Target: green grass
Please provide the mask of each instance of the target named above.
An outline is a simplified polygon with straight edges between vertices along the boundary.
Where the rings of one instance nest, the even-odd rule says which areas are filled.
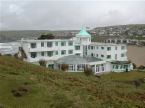
[[[58,71],[49,70],[42,67],[27,63],[16,59],[11,57],[0,56],[0,106],[7,108],[140,108],[145,108],[145,84],[140,84],[142,85],[136,88],[133,84],[128,84],[116,82],[112,80],[119,80],[124,81],[129,80],[134,80],[140,78],[145,77],[145,73],[141,72],[116,73],[113,73],[101,75],[101,80],[94,76],[86,76],[82,73],[69,73]],[[20,87],[27,88],[28,92],[27,92],[21,97],[16,97],[10,92],[14,89],[16,89]]]

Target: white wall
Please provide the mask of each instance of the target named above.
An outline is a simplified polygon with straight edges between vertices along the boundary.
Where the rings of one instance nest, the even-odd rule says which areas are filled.
[[[61,40],[60,39],[58,40],[52,39],[54,40],[35,40],[31,41],[33,40],[29,41],[30,40],[24,41],[22,42],[22,46],[24,50],[25,51],[28,58],[27,61],[32,62],[36,62],[42,59],[49,60],[56,60],[64,56],[72,55],[77,54],[81,54],[79,55],[83,56],[83,46],[79,44],[75,44],[75,42],[69,39]],[[37,57],[36,58],[32,58],[30,54],[31,52],[35,52],[37,53]],[[47,56],[47,51],[53,51],[53,56],[51,57]],[[47,47],[47,42],[51,42],[53,43],[52,47]],[[31,48],[30,44],[32,43],[36,43],[36,48]],[[75,50],[75,46],[78,45],[80,46],[80,50]],[[71,41],[73,42],[73,45],[71,46],[68,45],[68,42]],[[65,46],[61,46],[61,42],[66,42],[66,45]],[[67,51],[66,52],[66,54],[62,55],[61,52],[63,50]],[[71,54],[68,53],[69,50],[73,50],[73,53]],[[44,47],[41,47],[41,42],[44,42]],[[58,51],[58,55],[55,55],[55,51]],[[41,56],[41,52],[44,52],[44,56]],[[58,44],[56,47],[55,42],[58,42]]]
[[[101,45],[93,44],[89,45],[94,47],[94,49],[91,49],[91,46],[90,49],[89,48],[87,53],[89,57],[90,56],[93,54],[94,56],[95,57],[100,58],[107,61],[118,60],[119,61],[126,61],[127,59],[127,55],[126,57],[127,50],[126,45],[116,45],[118,44],[114,45],[108,45],[110,44],[106,45],[106,43],[105,43]],[[109,51],[108,52],[107,47],[111,47],[111,50]],[[111,58],[109,59],[108,60],[107,55],[111,55]],[[126,49],[121,49],[122,46],[126,47],[124,48]],[[121,57],[121,54],[124,54],[124,57]],[[104,47],[104,49],[101,49],[101,47]],[[104,55],[104,57],[101,57],[101,55]],[[117,50],[115,49],[117,46]],[[116,57],[115,56],[117,55],[117,60]],[[98,57],[97,56],[98,53]]]

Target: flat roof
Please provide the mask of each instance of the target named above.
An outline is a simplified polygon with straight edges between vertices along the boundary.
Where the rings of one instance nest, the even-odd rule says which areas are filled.
[[[132,62],[128,61],[113,61],[110,63],[115,64],[130,64]]]
[[[70,56],[65,56],[57,60],[56,63],[61,64],[86,64],[90,62],[102,61],[103,60],[93,57],[84,57],[76,55],[68,55]]]
[[[90,45],[102,45],[107,46],[108,45],[115,46],[118,45],[116,46],[121,45],[127,46],[124,44],[117,44],[111,43],[107,43],[95,42],[91,42]]]
[[[40,40],[36,39],[32,39],[28,40],[30,39],[24,39],[20,41],[24,42],[46,42],[50,41],[48,42],[59,41],[73,41],[71,37],[70,39],[42,39]]]

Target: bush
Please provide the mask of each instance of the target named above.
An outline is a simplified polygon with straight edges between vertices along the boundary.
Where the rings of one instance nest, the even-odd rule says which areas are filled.
[[[68,70],[68,65],[66,64],[61,64],[60,66],[61,70],[65,71]]]
[[[132,63],[133,67],[133,69],[137,69],[135,68],[137,67],[135,63]]]
[[[46,67],[46,61],[44,60],[40,60],[39,62],[40,66]]]
[[[18,57],[18,53],[17,53],[13,55],[15,56],[14,57],[17,59],[22,59]]]
[[[141,65],[137,68],[142,70],[145,69],[145,66]]]
[[[13,56],[10,54],[5,54],[5,56]]]
[[[19,87],[16,89],[12,89],[11,91],[13,95],[13,96],[17,97],[21,97],[27,93],[28,91],[28,89],[24,87]]]
[[[84,74],[88,76],[93,75],[93,73],[92,69],[88,66],[87,65],[84,69]]]

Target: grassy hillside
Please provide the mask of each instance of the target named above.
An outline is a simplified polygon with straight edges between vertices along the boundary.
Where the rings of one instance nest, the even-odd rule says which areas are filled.
[[[145,108],[145,84],[143,83],[136,87],[131,81],[134,80],[145,77],[145,73],[140,72],[118,73],[112,73],[100,76],[102,78],[98,78],[94,76],[86,76],[82,73],[69,73],[57,71],[49,70],[42,67],[26,63],[18,60],[11,57],[0,56],[0,107],[3,108]]]

